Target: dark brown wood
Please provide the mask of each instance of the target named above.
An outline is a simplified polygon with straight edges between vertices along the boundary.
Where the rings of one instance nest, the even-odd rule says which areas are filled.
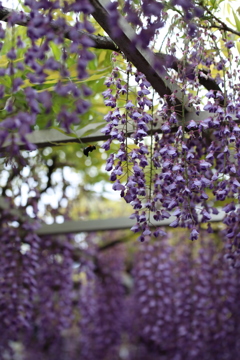
[[[173,84],[164,77],[168,75],[164,69],[160,72],[154,68],[155,58],[155,54],[148,49],[144,49],[139,46],[135,46],[132,41],[135,36],[135,32],[126,20],[119,14],[119,26],[122,32],[121,36],[115,36],[110,27],[109,26],[109,14],[107,10],[107,5],[110,1],[100,0],[90,0],[95,10],[92,15],[95,19],[117,45],[121,51],[126,57],[138,70],[144,74],[152,86],[162,98],[165,94],[170,96],[175,91],[176,101],[175,107],[178,114],[182,114],[182,101],[187,105],[187,100],[183,99],[183,95],[180,88],[175,84]],[[191,110],[185,105],[184,113]]]

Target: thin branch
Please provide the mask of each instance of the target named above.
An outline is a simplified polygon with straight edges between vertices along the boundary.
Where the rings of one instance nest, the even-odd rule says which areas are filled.
[[[166,94],[170,96],[175,91],[176,101],[175,108],[182,108],[180,94],[181,96],[181,89],[175,84],[173,84],[164,78],[168,73],[159,75],[159,72],[154,69],[153,63],[154,59],[150,50],[145,50],[138,47],[133,47],[132,39],[135,33],[129,24],[122,18],[123,25],[124,29],[122,29],[123,32],[121,36],[116,38],[112,36],[112,32],[108,24],[108,17],[109,15],[104,6],[99,0],[91,0],[95,10],[92,15],[104,30],[110,35],[113,41],[107,45],[111,44],[111,48],[116,51],[119,48],[132,63],[137,68],[144,74],[153,87],[162,97]],[[30,17],[22,12],[18,12],[19,18],[17,24],[26,26],[30,20]],[[7,21],[11,15],[11,10],[7,8],[0,8],[0,20]],[[103,40],[104,37],[99,37],[95,35],[95,38],[92,38],[92,35],[86,33],[95,43],[98,39],[98,47],[101,42],[101,47],[107,44]],[[55,26],[54,21],[51,25],[54,31],[61,31],[61,28]],[[67,31],[64,36],[69,39],[69,31]],[[186,105],[186,112],[190,111],[189,110]],[[118,48],[116,46],[114,42],[117,44]]]
[[[42,194],[47,191],[46,190],[52,186],[52,176],[54,171],[56,170],[57,166],[57,155],[54,155],[52,158],[52,164],[48,166],[47,164],[46,164],[48,168],[48,172],[47,174],[48,180],[45,188],[40,191],[40,194]]]
[[[100,49],[104,49],[119,52],[121,52],[120,48],[118,47],[110,37],[106,36],[96,35],[87,33],[83,31],[79,31],[79,35],[85,35],[89,37],[94,43],[93,48]],[[173,57],[171,61],[167,61],[168,55],[161,53],[156,53],[157,56],[166,64],[166,68],[171,68],[178,72],[178,66],[181,61]],[[206,79],[202,77],[199,77],[199,83],[207,89],[212,90],[220,91],[219,87],[213,79]],[[0,20],[7,22],[9,18],[14,11],[15,10],[4,7],[0,7]],[[22,12],[18,13],[20,15],[17,24],[21,26],[26,26],[30,20],[30,16]],[[57,32],[60,29],[54,24],[52,24],[52,28]],[[70,39],[69,32],[65,32],[65,38]],[[205,70],[202,70],[202,72],[207,74]],[[224,28],[227,29],[227,27]]]
[[[225,26],[224,27],[220,25],[213,24],[209,26],[206,26],[200,25],[201,28],[210,30],[211,29],[217,29],[230,32],[239,36],[240,36],[240,32],[239,32],[236,30],[229,28],[231,27]]]
[[[164,64],[165,64],[166,68],[170,68],[178,72],[178,66],[182,64],[181,60],[177,59],[176,57],[167,55],[168,54],[160,53],[155,53],[156,56],[161,59]],[[208,90],[221,91],[221,90],[217,83],[211,78],[206,78],[198,75],[199,83],[203,86]],[[196,69],[192,65],[187,63],[186,66],[190,68],[190,72],[194,74],[194,69]],[[207,71],[203,69],[203,70],[200,71],[206,75],[208,75]],[[170,62],[169,60],[170,57]]]
[[[218,23],[221,25],[213,24],[212,23],[211,28],[215,28],[226,31],[230,32],[239,36],[240,36],[240,32],[231,28],[228,26],[222,21],[218,18],[205,6],[200,5],[203,7],[203,8],[211,17],[213,19]],[[209,18],[209,22],[211,21]]]
[[[99,24],[118,46],[124,54],[127,60],[129,60],[140,72],[144,74],[151,85],[161,97],[168,96],[166,101],[168,102],[173,92],[175,96],[175,102],[174,107],[176,112],[182,112],[182,90],[176,83],[172,83],[168,78],[168,74],[161,64],[156,64],[157,62],[152,51],[146,47],[146,49],[137,44],[134,45],[134,41],[136,34],[134,30],[124,17],[119,13],[118,26],[120,30],[120,33],[115,33],[109,23],[109,18],[111,15],[107,7],[107,0],[90,0],[90,2],[94,8],[92,15]],[[186,95],[184,100],[185,108],[185,113],[191,111],[188,105],[188,100]],[[170,104],[171,108],[173,105],[171,102]],[[161,70],[157,67],[160,66]]]
[[[85,35],[89,37],[94,43],[94,48],[101,49],[106,49],[119,52],[120,50],[112,40],[110,37],[98,35],[90,34],[84,31],[79,30],[79,35]],[[21,12],[18,12],[12,9],[4,7],[0,7],[0,21],[3,21],[8,22],[8,20],[11,15],[11,14],[16,13],[21,16],[18,16],[19,20],[15,23],[18,25],[23,26],[27,26],[28,23],[31,19],[29,15],[25,13]],[[51,26],[54,31],[59,31],[62,30],[58,27],[53,23],[52,22]],[[69,32],[65,32],[64,37],[71,40],[71,38],[69,34]]]

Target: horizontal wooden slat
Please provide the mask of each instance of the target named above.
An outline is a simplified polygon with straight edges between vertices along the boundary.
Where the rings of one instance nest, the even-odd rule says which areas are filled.
[[[61,234],[89,232],[102,231],[122,230],[126,229],[130,229],[136,222],[136,220],[132,220],[127,217],[120,217],[116,218],[92,220],[67,221],[61,224],[56,223],[49,225],[44,225],[37,231],[38,235],[50,235]],[[151,215],[151,224],[158,227],[167,226],[173,221],[174,221],[176,217],[172,215],[169,219],[165,219],[160,222],[156,222]],[[218,215],[212,215],[211,222],[219,222],[223,220],[226,212],[220,210]]]
[[[27,135],[27,139],[34,144],[39,148],[43,148],[47,146],[57,146],[68,143],[92,143],[100,141],[106,141],[110,137],[103,134],[100,130],[93,132],[87,136],[83,136],[84,132],[84,129],[81,129],[75,132],[76,137],[70,136],[59,131],[54,129],[50,129],[46,130],[36,130],[31,133]],[[193,120],[197,123],[213,115],[208,112],[203,111],[198,115],[194,112],[190,112],[185,115],[186,124],[191,120]],[[159,116],[159,124],[155,129],[154,127],[154,132],[158,132],[161,133],[161,128],[162,121]],[[128,127],[129,131],[128,135],[130,136],[133,131],[133,127],[131,131],[131,126],[130,123]],[[7,140],[0,149],[3,150],[9,143]],[[20,143],[20,148],[22,149],[26,148],[24,144]],[[177,127],[171,129],[173,133],[179,128]],[[240,121],[236,121],[237,124]],[[96,124],[96,128],[97,126],[100,124]]]
[[[54,223],[50,225],[45,224],[40,227],[37,231],[38,235],[49,235],[75,233],[102,231],[120,230],[129,229],[136,223],[136,220],[129,219],[128,217],[119,217],[115,218],[90,220],[66,221],[60,224],[58,223]],[[12,214],[23,219],[26,219],[26,215],[22,217],[21,212],[17,207],[15,208],[10,207],[9,203],[2,197],[0,197],[0,209],[10,210]],[[150,217],[150,223],[154,226],[160,227],[165,226],[169,226],[170,223],[175,220],[176,216],[172,216],[168,219],[158,222],[154,220],[152,214]],[[210,222],[222,222],[225,216],[225,212],[220,208],[218,208],[219,214],[217,215],[211,214],[212,218]],[[201,215],[198,216],[201,217]]]

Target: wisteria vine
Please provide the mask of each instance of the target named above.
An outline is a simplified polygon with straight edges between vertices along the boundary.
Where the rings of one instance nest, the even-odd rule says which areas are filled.
[[[45,236],[41,239],[29,235],[25,240],[25,248],[14,248],[6,241],[1,243],[1,248],[6,254],[6,260],[0,265],[1,283],[0,313],[1,321],[0,359],[20,357],[25,360],[33,358],[76,359],[121,359],[123,355],[130,360],[160,358],[166,356],[170,359],[226,359],[235,359],[239,350],[239,309],[238,305],[239,291],[239,254],[233,254],[229,248],[222,249],[215,245],[214,238],[204,233],[197,248],[195,243],[186,244],[184,232],[178,240],[172,238],[165,238],[160,242],[145,242],[135,250],[130,261],[128,257],[129,247],[121,245],[111,249],[104,249],[96,245],[97,234],[91,234],[84,239],[84,248],[77,247],[73,238],[68,238],[64,243],[60,237]],[[0,237],[14,236],[18,233],[12,229]],[[112,236],[108,233],[106,238],[100,239],[107,244]]]
[[[102,93],[106,104],[112,109],[105,117],[107,124],[102,132],[111,138],[102,145],[105,150],[109,150],[111,142],[116,140],[120,143],[119,150],[115,155],[111,153],[107,160],[106,170],[111,171],[110,180],[114,181],[113,189],[121,191],[121,195],[135,210],[131,217],[137,220],[131,231],[140,232],[139,240],[143,241],[152,235],[156,237],[165,233],[160,228],[150,229],[151,223],[149,213],[153,213],[153,220],[160,221],[175,215],[175,220],[170,223],[171,227],[186,227],[190,229],[190,240],[198,239],[201,224],[208,223],[208,232],[212,231],[209,221],[220,211],[213,204],[222,202],[226,216],[224,222],[226,226],[225,234],[228,241],[237,246],[239,241],[239,162],[239,71],[237,67],[240,59],[233,57],[231,50],[234,45],[231,41],[224,40],[226,59],[218,50],[216,55],[205,48],[207,44],[210,49],[216,49],[218,37],[203,30],[198,29],[198,37],[188,34],[188,26],[182,22],[182,32],[185,37],[178,51],[182,51],[182,59],[177,66],[177,72],[169,72],[164,79],[180,85],[182,94],[182,107],[178,103],[177,90],[170,95],[166,94],[164,98],[153,101],[154,92],[143,74],[127,65],[125,77],[121,76],[121,59],[105,83],[108,89]],[[168,38],[166,46],[170,49],[168,69],[173,67],[177,45]],[[216,87],[204,91],[200,86],[209,78],[213,80],[211,72],[215,71],[214,83]],[[187,122],[185,118],[189,108],[194,119]],[[129,146],[127,138],[131,138],[135,143]],[[132,78],[131,87],[129,83],[129,73]],[[135,97],[128,98],[135,91]],[[180,33],[175,36],[180,39]]]
[[[122,359],[137,360],[165,356],[169,359],[236,359],[239,353],[239,300],[240,174],[240,112],[239,59],[234,53],[237,40],[229,36],[229,28],[218,26],[219,33],[212,33],[212,23],[205,15],[205,8],[190,0],[173,0],[167,3],[143,0],[137,5],[125,0],[122,12],[117,2],[111,2],[108,7],[110,34],[115,38],[123,33],[120,20],[122,13],[137,33],[132,39],[133,50],[139,47],[149,51],[153,69],[160,73],[166,85],[166,92],[161,98],[148,79],[129,60],[118,47],[112,57],[112,72],[105,80],[104,103],[110,110],[104,117],[106,124],[102,132],[107,138],[102,147],[109,153],[106,164],[114,190],[120,191],[120,196],[134,208],[131,218],[137,220],[132,230],[143,243],[125,268],[125,249],[119,248],[106,252],[85,237],[83,249],[72,236],[40,236],[36,234],[40,223],[39,201],[43,192],[52,186],[50,177],[45,185],[30,158],[20,150],[34,151],[37,147],[27,138],[30,133],[40,128],[45,130],[52,126],[68,133],[81,125],[81,118],[90,108],[91,89],[84,84],[94,53],[88,49],[96,45],[90,36],[95,32],[90,16],[95,10],[95,0],[74,0],[70,2],[25,0],[24,5],[30,9],[29,14],[14,11],[8,16],[7,27],[0,26],[1,52],[5,61],[0,66],[0,96],[1,112],[0,141],[1,154],[12,171],[1,191],[5,203],[0,215],[0,243],[2,258],[0,265],[0,359],[9,359],[20,353],[23,359]],[[169,227],[189,229],[191,241],[200,238],[199,250],[186,243],[186,232],[181,241],[173,246],[160,226],[153,227],[152,219],[160,225],[162,220],[169,219],[171,215],[175,217]],[[225,213],[223,235],[226,242],[218,247],[208,237],[215,229],[210,223],[220,206]],[[21,183],[25,164],[32,173],[25,182],[28,189],[27,197],[14,213],[21,194]],[[171,25],[162,42],[161,33],[170,20]],[[168,52],[166,56],[156,50],[165,46]],[[112,152],[112,143],[118,144],[118,151]],[[18,32],[17,24],[23,24],[25,30]],[[66,181],[63,185],[63,198],[66,199]],[[52,217],[61,212],[51,209]],[[162,240],[149,243],[152,237]],[[73,13],[70,21],[66,18]]]

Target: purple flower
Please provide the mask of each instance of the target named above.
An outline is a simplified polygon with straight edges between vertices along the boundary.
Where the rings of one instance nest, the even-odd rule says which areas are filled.
[[[167,233],[161,229],[160,228],[156,228],[158,229],[153,232],[154,237],[156,237],[156,238],[160,236],[162,237],[167,235]]]
[[[171,211],[172,209],[178,205],[178,203],[174,198],[169,204],[167,209]]]
[[[5,35],[5,31],[2,27],[2,24],[0,24],[0,39],[4,39]]]
[[[133,201],[136,197],[137,196],[132,195],[134,194],[129,191],[127,191],[126,196],[125,194],[124,198],[127,204],[128,203],[129,203]],[[140,206],[139,208],[141,208]]]
[[[202,170],[206,170],[212,166],[212,164],[204,160],[200,160],[199,163],[200,169]]]
[[[234,47],[234,42],[233,41],[229,41],[225,43],[225,46],[229,49],[233,47]]]
[[[232,201],[231,203],[226,205],[221,209],[227,213],[231,212],[229,211],[234,211],[236,208],[234,203]]]
[[[202,222],[209,221],[211,220],[211,216],[206,210],[205,208],[202,212],[203,217],[202,218]]]
[[[178,219],[175,219],[174,221],[169,224],[169,226],[174,228],[178,227],[179,223]]]
[[[51,57],[47,59],[44,64],[44,68],[47,69],[55,71],[59,69],[60,65],[61,64],[52,57]]]
[[[167,218],[167,219],[171,216],[167,211],[163,210],[161,212],[163,218]]]
[[[135,135],[136,138],[140,138],[141,139],[145,136],[147,136],[146,130],[145,132],[143,129],[138,129]]]
[[[141,228],[140,224],[139,223],[135,224],[134,226],[132,226],[130,230],[135,233],[140,232]]]
[[[133,170],[135,174],[135,175],[140,176],[142,173],[142,171],[136,162],[134,166],[133,165]]]
[[[190,37],[194,37],[196,36],[198,32],[198,28],[195,23],[189,23],[188,26],[188,34]],[[193,80],[192,78],[191,80]]]
[[[17,43],[16,44],[18,48],[24,48],[25,45],[20,36],[17,36]]]
[[[108,162],[105,167],[106,172],[107,171],[111,171],[113,167],[113,163],[109,162]]]
[[[131,116],[134,120],[138,120],[141,116],[142,118],[142,113],[141,115],[138,111],[134,111]]]
[[[233,132],[234,134],[238,134],[240,131],[240,127],[237,125],[236,124],[233,128]]]
[[[217,105],[215,105],[210,102],[209,102],[204,106],[203,110],[208,111],[211,113],[215,113],[217,109]]]
[[[5,87],[4,85],[0,85],[0,98],[3,98],[4,97]]]
[[[116,139],[118,135],[118,129],[117,128],[113,128],[110,133],[112,139]],[[124,155],[122,154],[123,150],[121,150],[121,155]]]
[[[132,202],[133,209],[141,209],[142,207],[142,205],[139,199],[134,199]]]
[[[143,120],[147,123],[153,121],[153,119],[151,115],[147,113],[144,112],[143,115],[142,120]]]
[[[116,157],[122,161],[125,161],[127,159],[126,150],[125,152],[125,147],[123,144],[119,150],[116,156]]]
[[[167,122],[165,123],[161,126],[161,129],[164,134],[165,133],[169,133],[171,129],[170,124],[171,123]]]
[[[112,92],[112,89],[109,88],[103,92],[102,93],[103,97],[106,98],[110,97]]]
[[[187,160],[195,159],[194,158],[194,154],[192,152],[188,152],[187,155]]]
[[[16,60],[17,56],[16,51],[13,47],[7,54],[7,57],[11,60]]]
[[[116,107],[116,100],[113,96],[112,98],[104,101],[105,105],[108,106],[112,107],[112,108]]]
[[[148,164],[148,162],[145,156],[142,155],[140,158],[140,160],[139,165],[143,168],[147,166]]]
[[[194,120],[191,120],[189,124],[187,126],[188,129],[194,129],[198,128],[198,126]]]
[[[110,149],[111,141],[113,140],[109,139],[104,143],[103,143],[101,147],[106,151]]]
[[[125,105],[126,110],[127,109],[130,109],[134,107],[133,103],[130,101],[128,101]]]
[[[157,211],[153,216],[153,217],[155,221],[159,221],[163,219],[162,218],[160,211]]]
[[[177,217],[181,215],[182,212],[181,209],[180,210],[179,208],[175,210],[172,215]]]
[[[194,228],[191,232],[190,236],[190,240],[193,240],[191,241],[196,240],[197,240],[199,235],[199,232]]]
[[[121,184],[119,180],[117,180],[113,185],[113,187],[112,185],[113,190],[117,191],[118,190],[124,190],[125,188],[125,186]]]
[[[148,226],[146,226],[144,232],[143,230],[143,234],[144,238],[146,236],[151,236],[152,232],[150,230]]]
[[[23,80],[20,78],[14,78],[13,83],[13,88],[12,86],[13,92],[17,92],[19,88],[23,83]]]
[[[214,90],[211,90],[205,94],[206,97],[210,99],[211,98],[215,98],[215,95]]]
[[[146,222],[147,221],[146,216],[146,214],[144,210],[139,217],[138,215],[138,221],[141,222]]]
[[[39,92],[37,98],[40,103],[45,107],[46,113],[49,113],[52,107],[52,98],[48,91],[41,91],[43,92]]]

